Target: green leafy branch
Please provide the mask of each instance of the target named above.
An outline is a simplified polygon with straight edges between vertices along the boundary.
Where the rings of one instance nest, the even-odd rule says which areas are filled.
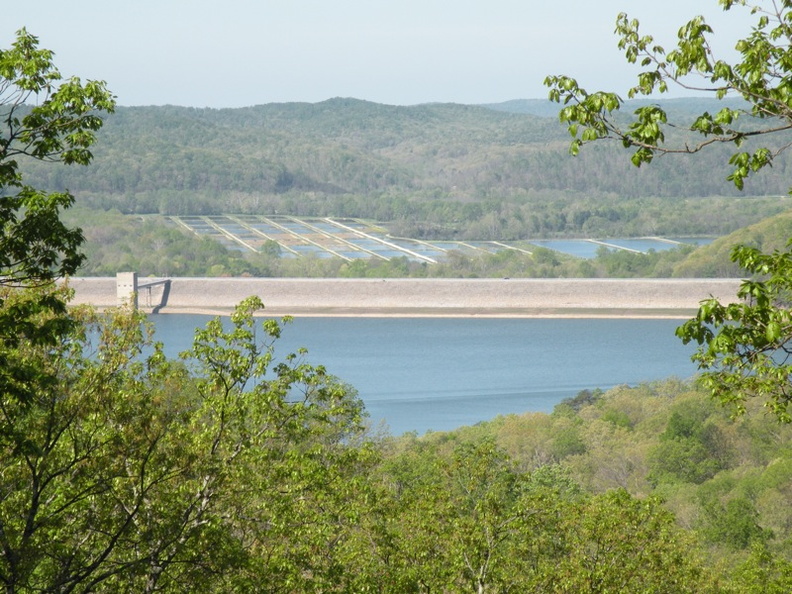
[[[619,38],[619,45],[629,63],[638,63],[646,69],[637,75],[637,84],[628,90],[627,98],[667,93],[671,84],[684,89],[705,92],[719,98],[738,97],[746,102],[746,109],[725,107],[714,114],[705,111],[689,125],[670,124],[666,111],[657,105],[643,106],[634,111],[632,121],[623,126],[615,116],[625,102],[618,94],[603,92],[589,93],[572,78],[565,76],[548,76],[545,80],[550,99],[565,105],[558,115],[573,137],[569,151],[575,156],[583,144],[602,139],[619,139],[625,148],[633,148],[632,163],[636,166],[651,162],[656,154],[693,154],[715,144],[732,144],[738,148],[749,138],[775,134],[792,129],[792,80],[788,75],[792,61],[788,12],[792,3],[786,0],[767,10],[752,6],[751,13],[761,15],[751,35],[735,44],[742,59],[734,66],[715,58],[707,37],[714,32],[701,16],[695,17],[679,29],[675,48],[668,52],[650,36],[639,33],[639,22],[623,13],[618,16],[615,31]],[[776,148],[762,147],[752,152],[736,153],[728,162],[734,167],[728,179],[742,190],[746,178],[772,163],[773,159],[786,150],[789,143]],[[667,145],[666,128],[684,129],[704,138],[695,142],[686,141],[674,146]],[[721,5],[725,11],[742,2],[721,0]],[[703,85],[690,81],[695,76],[703,80]],[[747,125],[738,125],[740,118],[748,118]],[[760,124],[765,118],[770,125]]]

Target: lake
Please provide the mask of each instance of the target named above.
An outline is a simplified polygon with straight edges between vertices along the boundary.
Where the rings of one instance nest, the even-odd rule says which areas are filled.
[[[591,319],[391,318],[321,318],[305,317],[288,324],[276,346],[276,357],[282,357],[300,347],[308,348],[307,362],[321,365],[357,389],[375,425],[383,419],[393,434],[449,430],[506,414],[530,411],[550,412],[556,404],[584,389],[608,388],[621,384],[631,385],[674,376],[687,379],[697,372],[690,358],[694,348],[683,345],[673,334],[681,320]],[[204,325],[210,316],[180,314],[151,316],[167,354],[173,356],[191,345],[193,328]]]

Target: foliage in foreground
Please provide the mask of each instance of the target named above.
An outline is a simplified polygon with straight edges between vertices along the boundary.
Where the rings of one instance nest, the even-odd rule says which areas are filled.
[[[306,572],[312,572],[311,584],[330,583],[333,566],[309,551],[330,548],[351,521],[346,511],[354,502],[368,449],[347,446],[360,432],[361,405],[348,389],[326,374],[325,369],[304,364],[299,353],[275,361],[272,346],[282,327],[272,319],[257,328],[252,316],[261,303],[251,298],[240,305],[227,324],[218,319],[196,331],[194,346],[177,361],[166,360],[159,345],[148,340],[140,315],[123,309],[104,318],[86,310],[70,314],[68,332],[55,328],[59,344],[22,340],[1,345],[4,357],[27,361],[27,378],[0,394],[0,460],[0,581],[7,592],[170,591],[205,589],[246,591],[264,575],[277,578],[279,589],[303,590]],[[46,329],[55,319],[50,312],[40,311],[15,323]],[[27,301],[39,302],[37,294],[13,292],[5,295],[6,307],[19,309]]]
[[[306,364],[304,351],[278,358],[273,346],[284,327],[274,320],[253,318],[259,300],[245,300],[229,320],[216,319],[197,331],[194,346],[177,360],[167,359],[137,314],[123,309],[104,316],[77,309],[64,318],[47,310],[26,310],[25,302],[41,303],[40,295],[8,292],[4,307],[17,313],[17,324],[40,331],[1,345],[5,357],[27,361],[27,377],[1,393],[2,471],[0,475],[0,579],[7,591],[264,592],[508,592],[746,592],[758,575],[768,587],[789,586],[788,513],[776,503],[787,496],[792,438],[787,430],[751,415],[736,424],[685,383],[676,382],[585,394],[559,406],[553,415],[512,416],[445,434],[372,438],[363,433],[361,405],[351,390],[320,367]],[[49,334],[64,338],[56,344],[35,338]]]
[[[79,252],[83,237],[79,228],[70,228],[61,221],[60,214],[74,203],[74,198],[68,191],[46,192],[26,184],[21,173],[21,164],[32,161],[43,161],[87,165],[92,159],[91,149],[96,140],[96,132],[104,124],[100,114],[113,112],[115,100],[101,81],[88,81],[84,83],[77,77],[65,79],[54,65],[52,51],[39,48],[37,38],[22,28],[9,49],[0,49],[0,285],[28,285],[74,273],[85,257]]]

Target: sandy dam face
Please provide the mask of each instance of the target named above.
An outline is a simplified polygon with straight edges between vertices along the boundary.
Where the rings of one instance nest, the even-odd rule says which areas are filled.
[[[689,317],[704,299],[714,297],[724,302],[735,302],[740,279],[296,279],[274,278],[173,278],[168,282],[140,277],[138,292],[138,307],[163,313],[226,313],[247,296],[258,295],[265,304],[265,315],[436,316],[569,317]],[[71,278],[68,283],[75,291],[74,304],[89,304],[101,308],[113,307],[119,303],[116,277],[83,278]]]

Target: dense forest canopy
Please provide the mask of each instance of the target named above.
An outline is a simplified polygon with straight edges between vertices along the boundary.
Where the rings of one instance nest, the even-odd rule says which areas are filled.
[[[453,216],[465,215],[457,204],[489,202],[536,205],[566,197],[677,198],[736,195],[736,189],[725,180],[728,170],[717,151],[693,159],[661,158],[656,167],[636,169],[622,159],[616,146],[595,147],[576,159],[567,158],[568,134],[547,111],[549,102],[512,102],[493,107],[443,104],[398,107],[350,99],[333,99],[319,103],[270,104],[238,109],[200,109],[170,106],[120,108],[106,119],[101,146],[96,149],[95,165],[90,172],[70,171],[34,163],[27,172],[33,183],[55,189],[68,188],[94,207],[116,207],[123,212],[177,214],[229,212],[271,212],[358,216],[390,221],[408,216],[411,204],[431,199],[453,203]],[[750,196],[784,195],[787,189],[786,160],[782,160],[747,189]],[[672,101],[672,109],[683,115],[701,108],[702,99]]]

